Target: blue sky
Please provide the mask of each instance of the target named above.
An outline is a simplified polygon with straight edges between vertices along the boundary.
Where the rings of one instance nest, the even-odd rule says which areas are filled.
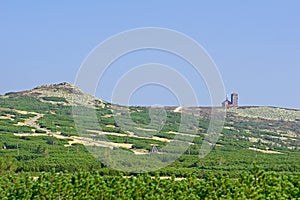
[[[278,1],[274,0],[256,1],[178,1],[171,0],[159,1],[59,1],[0,1],[0,59],[1,63],[0,84],[0,94],[32,88],[38,85],[67,81],[73,83],[80,65],[94,47],[110,36],[129,29],[144,27],[162,27],[176,30],[193,38],[206,49],[218,67],[228,93],[235,91],[240,94],[240,105],[268,105],[300,109],[299,77],[300,73],[300,1]],[[209,101],[208,93],[202,80],[190,73],[187,65],[173,56],[156,52],[147,51],[130,55],[112,66],[98,88],[96,96],[109,101],[112,87],[118,76],[134,65],[152,61],[166,63],[172,66],[187,76],[196,92],[201,105],[207,105]],[[153,86],[148,86],[136,91],[132,97],[131,104],[162,104],[171,105],[177,102],[174,96],[166,89]]]

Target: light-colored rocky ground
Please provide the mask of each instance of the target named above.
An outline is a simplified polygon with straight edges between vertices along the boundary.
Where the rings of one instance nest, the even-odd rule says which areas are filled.
[[[233,108],[229,108],[228,111],[231,112],[238,114],[238,115],[243,117],[258,118],[266,119],[271,120],[278,120],[291,121],[295,121],[296,119],[300,119],[300,110],[295,110],[279,108],[269,107],[252,107],[246,108],[240,107],[231,107]]]
[[[249,147],[249,149],[255,151],[267,154],[283,154],[283,153],[276,151],[267,150],[263,150],[255,148]]]

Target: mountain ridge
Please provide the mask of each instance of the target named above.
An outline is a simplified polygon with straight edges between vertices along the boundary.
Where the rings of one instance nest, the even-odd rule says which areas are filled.
[[[26,96],[30,96],[38,98],[49,96],[61,97],[66,98],[71,104],[72,100],[71,96],[79,98],[77,97],[81,96],[83,99],[87,99],[90,101],[107,102],[99,98],[89,94],[83,92],[81,89],[74,85],[68,82],[61,82],[59,83],[50,84],[46,84],[39,86],[37,86],[32,89],[22,91],[10,92],[0,95],[0,97],[5,97]],[[300,111],[300,109],[293,108],[289,108],[277,106],[265,105],[254,105],[252,106],[248,105],[246,106],[238,106],[237,108],[241,109],[256,108],[269,107],[267,108],[281,109],[293,111]],[[204,108],[212,108],[209,106],[189,106],[187,107]],[[177,108],[180,106],[169,106],[167,105],[163,107],[171,107]],[[138,107],[142,105],[137,106],[131,105],[133,107]],[[144,107],[152,107],[150,106],[141,106]],[[91,104],[91,102],[88,103]]]

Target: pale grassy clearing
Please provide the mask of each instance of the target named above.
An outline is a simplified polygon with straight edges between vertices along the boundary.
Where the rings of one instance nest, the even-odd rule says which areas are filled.
[[[249,150],[251,150],[259,152],[266,154],[285,154],[277,151],[265,150],[263,150],[255,148],[249,147]]]

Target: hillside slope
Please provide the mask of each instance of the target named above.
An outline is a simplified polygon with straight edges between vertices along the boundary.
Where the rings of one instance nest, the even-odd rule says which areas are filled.
[[[165,107],[166,118],[156,132],[157,126],[151,126],[151,119],[149,115],[149,107],[124,107],[116,111],[111,104],[84,93],[73,85],[66,83],[41,86],[28,91],[10,93],[0,96],[0,137],[1,157],[16,160],[16,171],[42,171],[54,167],[58,170],[74,170],[78,168],[95,168],[99,169],[104,167],[99,160],[107,166],[131,172],[134,163],[135,171],[154,171],[162,168],[165,173],[192,173],[202,170],[214,170],[231,174],[238,173],[248,169],[254,161],[268,171],[278,171],[295,173],[300,171],[300,153],[299,149],[300,141],[300,124],[299,117],[300,111],[269,107],[241,107],[228,109],[224,127],[216,145],[211,153],[203,159],[199,157],[201,146],[206,135],[209,123],[211,108],[189,108],[185,110],[197,111],[198,122],[192,126],[197,132],[179,132],[181,120],[181,109],[174,107]],[[83,123],[79,124],[74,122],[74,112],[72,112],[72,105],[91,111],[93,107],[97,117],[97,122],[88,115],[80,117]],[[128,122],[125,129],[117,123],[116,117],[124,115],[122,109],[129,109],[132,121]],[[112,156],[123,156],[112,165],[103,157],[108,153]],[[159,153],[149,153],[155,147]],[[148,162],[149,155],[152,156],[152,162]],[[183,150],[178,147],[185,148],[184,154],[180,156]],[[177,161],[173,162],[174,157],[180,157]],[[141,158],[145,158],[142,163]]]
[[[1,97],[4,98],[27,97],[25,96],[30,97],[36,98],[43,102],[48,102],[56,104],[61,103],[59,104],[68,105],[77,105],[90,106],[95,104],[100,104],[105,101],[103,101],[88,94],[86,94],[80,90],[80,89],[70,83],[64,82],[63,83],[47,85],[39,86],[33,89],[25,91],[15,92],[10,92]]]

